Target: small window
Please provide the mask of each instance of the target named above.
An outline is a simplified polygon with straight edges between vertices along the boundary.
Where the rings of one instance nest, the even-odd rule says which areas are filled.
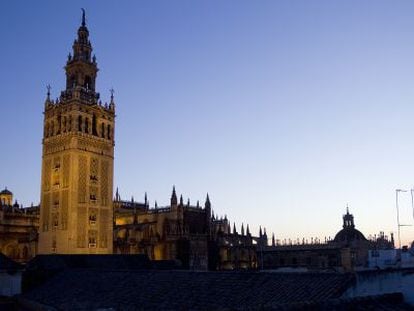
[[[96,236],[96,231],[91,230],[90,232],[89,230],[89,240],[88,238],[89,243],[88,244],[89,248],[96,248],[97,243]]]
[[[89,217],[89,224],[93,225],[96,224],[97,217],[95,212],[92,212]]]

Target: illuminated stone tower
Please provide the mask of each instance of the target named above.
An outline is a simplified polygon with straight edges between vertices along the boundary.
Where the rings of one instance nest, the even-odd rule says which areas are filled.
[[[112,253],[113,216],[112,203],[113,177],[115,107],[112,90],[109,104],[102,104],[95,89],[95,83],[98,70],[95,56],[91,57],[92,47],[88,38],[89,34],[85,21],[85,13],[83,12],[81,25],[78,30],[77,37],[73,44],[73,55],[69,54],[65,68],[66,74],[66,88],[55,101],[51,100],[49,86],[45,104],[41,188],[41,212],[39,234],[39,253],[44,254],[52,253],[69,254],[101,254]]]

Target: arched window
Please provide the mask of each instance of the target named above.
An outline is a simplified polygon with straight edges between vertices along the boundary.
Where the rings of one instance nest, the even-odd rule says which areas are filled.
[[[51,123],[51,127],[50,132],[51,130],[51,135],[49,136],[53,136],[55,133],[54,125],[54,121],[52,119]]]
[[[72,116],[70,115],[68,119],[68,131],[70,132],[72,129]]]
[[[62,123],[62,119],[60,115],[58,115],[57,118],[57,123],[56,134],[60,134],[61,130]]]
[[[75,75],[70,75],[72,76],[68,77],[67,82],[67,88],[70,89],[75,87],[76,85],[76,79]]]
[[[84,86],[87,90],[91,89],[92,85],[91,86],[92,82],[92,81],[90,76],[85,76],[84,81]]]
[[[82,132],[82,117],[83,116],[79,115],[78,120],[78,131]]]
[[[105,138],[105,124],[103,123],[101,123],[101,137],[104,138]]]
[[[89,133],[89,119],[87,118],[85,118],[85,133]]]
[[[96,136],[97,136],[97,119],[95,113],[92,118],[92,134]]]
[[[107,128],[107,138],[110,139],[111,139],[111,125],[108,125]]]

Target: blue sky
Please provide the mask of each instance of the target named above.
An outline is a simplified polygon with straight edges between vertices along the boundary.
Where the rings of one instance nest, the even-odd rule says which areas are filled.
[[[150,201],[163,205],[168,204],[173,183],[184,197],[203,202],[208,191],[216,213],[226,215],[240,226],[242,221],[257,232],[259,223],[281,239],[332,236],[340,229],[347,202],[355,216],[357,228],[367,235],[396,230],[395,189],[414,187],[414,146],[412,137],[414,132],[414,2],[408,1],[179,1],[37,1],[29,5],[27,1],[0,2],[0,32],[2,42],[0,52],[0,93],[2,97],[0,130],[2,141],[0,186],[8,186],[25,205],[39,201],[43,106],[47,84],[51,83],[53,98],[64,88],[64,65],[80,22],[82,6],[87,10],[87,22],[100,70],[97,83],[102,99],[109,100],[109,89],[114,86],[117,111],[115,162],[115,183],[124,198],[141,199],[147,190]],[[410,196],[405,193],[401,198],[403,223],[413,224]],[[414,228],[403,228],[403,241],[414,240]]]

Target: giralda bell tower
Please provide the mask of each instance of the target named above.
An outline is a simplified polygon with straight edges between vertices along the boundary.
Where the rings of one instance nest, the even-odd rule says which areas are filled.
[[[95,56],[92,56],[92,49],[85,21],[85,12],[83,11],[82,22],[73,45],[73,55],[69,54],[65,68],[66,74],[66,88],[55,101],[50,98],[50,87],[48,92],[44,110],[44,124],[41,191],[41,211],[39,237],[39,254],[57,253],[62,254],[103,254],[112,253],[113,216],[112,203],[113,181],[115,107],[112,90],[109,104],[102,104],[95,89],[95,83],[98,70]]]

